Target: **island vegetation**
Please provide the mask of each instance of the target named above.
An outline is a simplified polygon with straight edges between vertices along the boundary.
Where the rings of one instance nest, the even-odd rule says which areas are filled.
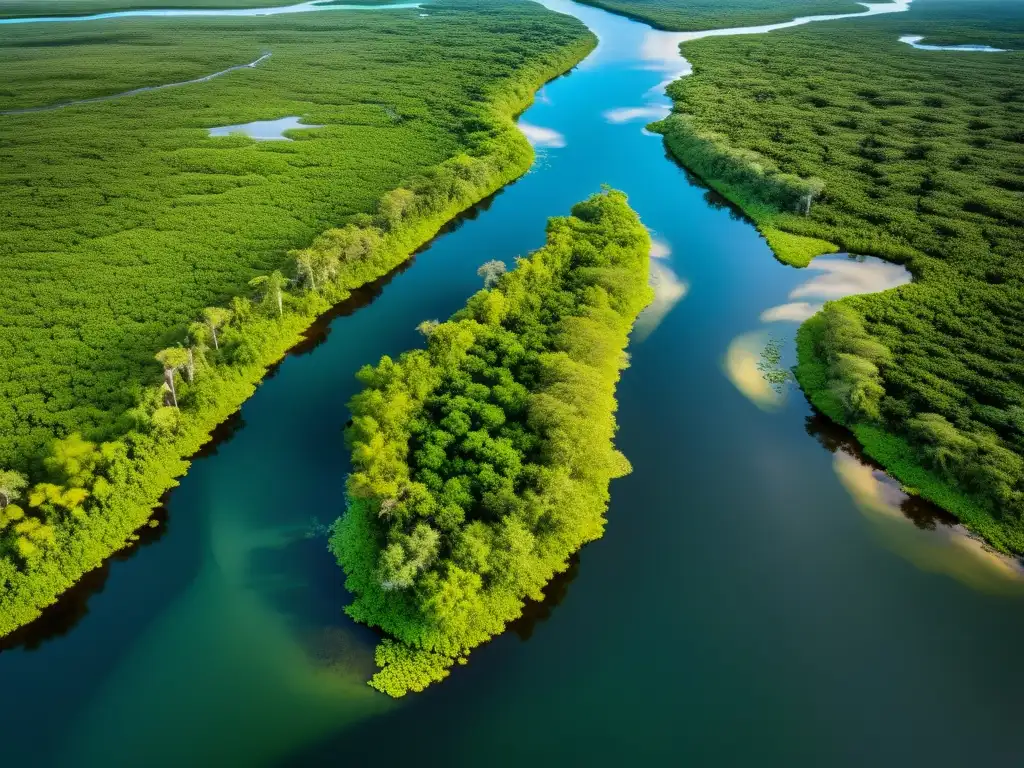
[[[364,368],[358,375],[365,388],[351,400],[352,423],[347,433],[354,469],[348,480],[348,509],[335,524],[330,546],[346,573],[346,588],[356,597],[346,610],[355,620],[381,628],[387,636],[377,649],[378,672],[371,685],[395,697],[447,676],[449,668],[520,615],[526,600],[541,600],[548,580],[568,567],[568,557],[603,533],[610,480],[629,472],[628,460],[613,447],[616,382],[628,360],[624,352],[634,320],[653,295],[647,284],[650,237],[622,193],[607,190],[573,207],[571,216],[549,220],[546,245],[505,273],[492,262],[482,272],[488,285],[446,322],[427,321],[421,327],[428,346]]]
[[[190,22],[187,38],[163,21],[107,22],[88,31],[39,24],[13,27],[0,46],[5,82],[0,109],[48,103],[207,73],[268,48],[275,54],[266,66],[192,86],[133,97],[129,108],[115,102],[0,118],[6,222],[0,238],[5,297],[0,316],[0,636],[30,620],[82,574],[128,542],[215,426],[233,412],[313,320],[355,288],[394,268],[453,216],[529,169],[533,152],[512,121],[544,81],[570,68],[594,46],[594,38],[576,21],[518,0],[480,5],[456,0],[434,10],[435,24],[408,11],[352,15],[324,13],[257,19]],[[243,136],[209,138],[207,127],[302,114],[325,128],[292,133],[292,141],[257,142]],[[70,59],[81,64],[82,77],[63,77]]]
[[[706,39],[683,44],[695,74],[670,86],[677,112],[656,126],[674,155],[750,214],[780,258],[800,265],[828,249],[875,255],[906,264],[916,280],[892,291],[842,299],[808,322],[800,331],[798,379],[819,409],[853,429],[870,454],[911,488],[946,507],[1002,550],[1024,552],[1024,182],[1024,6],[1012,3],[918,0],[906,14],[815,24],[759,36]],[[931,42],[989,44],[1009,51],[996,54],[915,50],[897,39],[911,31]]]
[[[719,0],[578,0],[585,4],[595,6],[648,24],[658,29],[673,31],[694,31],[766,24],[782,22],[801,16],[862,12],[863,6],[852,0],[730,0],[726,3]]]

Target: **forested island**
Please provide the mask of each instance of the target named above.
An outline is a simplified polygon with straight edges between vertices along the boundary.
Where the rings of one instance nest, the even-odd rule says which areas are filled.
[[[816,406],[855,431],[867,451],[913,491],[941,504],[1002,551],[1024,552],[1024,275],[1021,104],[1024,99],[1024,9],[1013,3],[929,0],[893,16],[814,24],[764,35],[702,39],[682,45],[696,72],[669,87],[677,112],[654,126],[672,153],[752,217],[781,261],[803,267],[817,254],[838,250],[878,256],[908,265],[915,282],[883,294],[849,297],[808,322],[800,333],[798,379]],[[910,28],[930,42],[987,44],[1007,50],[998,54],[914,50],[898,40]]]
[[[194,24],[186,42],[160,22],[130,21],[134,41],[125,44],[115,21],[83,39],[75,28],[12,27],[0,54],[8,79],[0,108],[27,107],[196,77],[271,47],[275,56],[263,66],[206,83],[202,96],[183,88],[136,96],[129,111],[118,102],[4,117],[0,132],[12,161],[3,164],[6,223],[0,241],[8,298],[0,312],[0,432],[0,636],[26,623],[82,575],[129,542],[214,428],[234,411],[315,318],[358,287],[396,267],[456,214],[528,170],[533,150],[512,122],[541,84],[571,67],[595,45],[582,24],[529,3],[476,4],[456,1],[443,10],[444,26],[424,27],[413,13],[406,19],[312,15]],[[205,127],[265,117],[269,112],[306,114],[325,127],[284,142],[257,142],[244,136],[210,138]],[[359,79],[306,78],[310,67],[363,71]],[[64,78],[68,56],[90,61],[89,77]],[[186,46],[169,60],[156,42]],[[247,76],[261,79],[261,98],[255,102]],[[522,24],[504,23],[511,12]]]
[[[525,600],[540,600],[551,576],[567,568],[569,556],[602,534],[610,480],[628,473],[630,463],[613,446],[616,382],[628,359],[624,353],[632,323],[653,295],[647,284],[650,237],[621,192],[606,191],[576,205],[570,217],[550,219],[546,245],[505,274],[497,262],[484,265],[487,286],[446,322],[426,321],[421,327],[428,346],[362,369],[358,375],[365,388],[349,403],[354,420],[348,431],[354,470],[348,481],[348,509],[335,525],[331,546],[346,574],[346,587],[356,598],[346,609],[353,619],[382,629],[388,635],[377,648],[378,671],[371,685],[395,697],[446,677],[449,668],[520,615]]]

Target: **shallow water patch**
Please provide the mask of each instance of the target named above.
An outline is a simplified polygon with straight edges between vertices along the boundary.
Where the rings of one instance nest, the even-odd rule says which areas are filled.
[[[290,116],[273,120],[257,121],[241,124],[210,128],[209,135],[215,137],[243,134],[257,141],[271,141],[275,140],[292,141],[289,137],[285,136],[285,131],[299,129],[312,129],[325,127],[323,125],[303,124],[299,116]]]

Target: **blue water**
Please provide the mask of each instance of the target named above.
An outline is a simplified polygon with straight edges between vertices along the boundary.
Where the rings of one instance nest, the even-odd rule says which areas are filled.
[[[210,128],[209,132],[210,136],[228,136],[239,132],[256,140],[290,140],[284,134],[287,130],[320,128],[324,126],[303,124],[300,117],[294,115],[274,120],[256,121],[248,123]]]
[[[11,640],[0,656],[0,679],[16,699],[0,721],[5,764],[33,766],[330,765],[562,766],[591,765],[945,766],[1014,764],[1019,754],[1019,692],[1024,684],[1024,611],[1018,575],[952,538],[941,516],[879,492],[879,480],[791,386],[771,408],[761,407],[730,381],[725,358],[736,340],[771,327],[791,360],[794,321],[765,320],[765,311],[822,295],[805,290],[808,280],[855,264],[835,257],[815,273],[782,266],[750,223],[667,159],[659,138],[643,133],[646,112],[668,104],[655,88],[673,63],[649,57],[658,35],[640,24],[561,0],[549,2],[582,18],[601,37],[602,47],[574,72],[548,85],[523,117],[539,150],[532,172],[475,211],[395,274],[361,292],[259,388],[214,453],[198,460],[171,498],[154,542],[97,574],[42,624]],[[416,324],[453,313],[481,285],[475,269],[487,259],[511,260],[543,244],[545,222],[604,184],[622,188],[656,238],[660,301],[635,334],[619,391],[619,447],[633,463],[634,473],[613,483],[607,533],[521,622],[428,692],[394,703],[365,687],[375,635],[344,618],[342,578],[310,520],[331,521],[341,510],[348,459],[341,435],[359,366],[422,343]]]

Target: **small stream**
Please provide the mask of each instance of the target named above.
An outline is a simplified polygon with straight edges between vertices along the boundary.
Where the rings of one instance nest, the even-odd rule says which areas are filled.
[[[793,388],[770,407],[762,407],[729,378],[727,352],[746,333],[774,332],[788,361],[796,324],[822,301],[847,292],[888,289],[907,280],[902,269],[872,259],[832,256],[803,271],[781,265],[746,217],[666,157],[660,138],[644,132],[645,122],[669,109],[662,83],[689,70],[677,52],[679,37],[569,0],[545,0],[545,6],[580,17],[600,38],[600,47],[570,74],[547,84],[520,123],[538,151],[529,174],[453,222],[434,242],[392,273],[365,287],[316,325],[195,462],[136,554],[112,560],[46,616],[0,646],[0,680],[18,696],[0,725],[9,764],[38,766],[373,765],[709,765],[943,766],[1013,764],[1019,755],[1018,695],[1024,683],[1020,570],[987,552],[938,510],[906,495],[860,455],[847,434],[822,419]],[[588,547],[520,622],[427,692],[394,702],[366,688],[376,634],[345,619],[341,574],[327,552],[322,528],[342,511],[348,457],[341,435],[361,365],[421,344],[418,322],[450,315],[481,285],[475,269],[487,259],[510,260],[543,244],[545,223],[604,184],[624,189],[654,236],[652,279],[658,297],[637,324],[620,388],[617,444],[634,465],[633,474],[613,483],[606,536]]]

